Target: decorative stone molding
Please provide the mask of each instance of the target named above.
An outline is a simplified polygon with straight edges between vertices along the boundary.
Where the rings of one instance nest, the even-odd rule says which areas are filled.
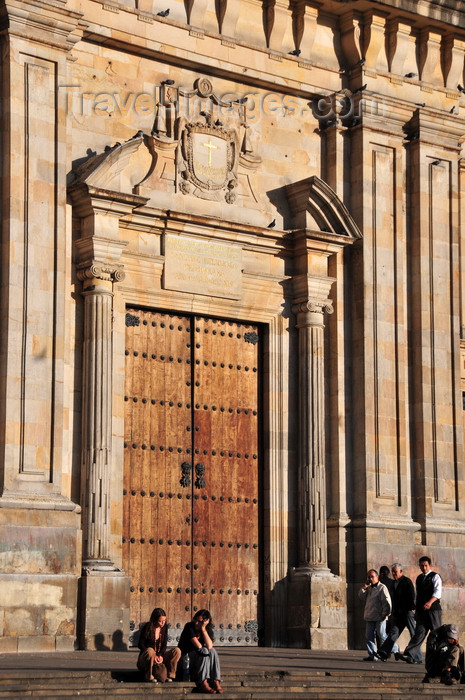
[[[125,276],[122,266],[118,268],[99,263],[95,263],[88,267],[78,270],[77,275],[79,280],[83,281],[91,279],[99,279],[107,281],[116,282],[124,280]]]
[[[329,299],[323,301],[311,301],[303,302],[296,304],[292,305],[292,312],[297,316],[301,314],[307,314],[308,311],[312,314],[321,314],[322,317],[325,313],[332,314],[334,311],[331,300]]]
[[[289,47],[284,46],[288,25],[291,21],[291,15],[289,12],[289,3],[281,0],[274,0],[271,2],[267,2],[265,6],[265,15],[266,19],[265,26],[267,45],[271,50],[278,51],[284,51]]]
[[[415,38],[412,34],[412,29],[411,25],[396,18],[390,18],[386,26],[387,36],[388,58],[388,67],[391,72],[398,75],[403,75],[411,70],[412,66],[405,65],[410,49],[414,49]]]
[[[285,188],[295,228],[309,228],[354,239],[363,237],[360,230],[342,201],[331,187],[317,176],[313,176],[287,186]]]
[[[205,14],[207,10],[207,0],[188,0],[185,4],[186,7],[187,19],[188,24],[201,28],[204,26]]]
[[[242,9],[242,0],[237,0],[233,2],[226,0],[220,0],[217,4],[218,10],[218,20],[220,33],[229,37],[236,37],[236,27],[241,9]]]
[[[362,59],[361,34],[361,19],[359,15],[352,11],[350,11],[341,16],[340,21],[340,29],[341,45],[348,68],[352,68]]]
[[[388,67],[387,61],[385,36],[386,30],[386,22],[387,14],[368,12],[364,14],[363,38],[364,54],[366,61],[366,68],[372,69],[376,71],[386,71]]]
[[[312,51],[317,29],[317,23],[319,11],[319,7],[310,5],[305,2],[296,2],[294,6],[293,15],[293,30],[296,49],[300,49],[302,55],[309,61],[312,57]]]
[[[1,4],[0,13],[0,31],[7,29],[9,35],[24,38],[30,41],[37,42],[69,52],[81,38],[88,23],[82,21],[83,13],[71,9],[60,3],[43,0],[6,0]]]
[[[457,85],[463,80],[465,45],[465,41],[449,34],[443,38],[442,47],[444,78],[445,86],[453,91],[457,90]]]
[[[444,86],[444,81],[441,69],[441,35],[433,32],[426,28],[420,32],[419,41],[420,41],[419,52],[419,72],[421,80],[430,84],[439,85]]]

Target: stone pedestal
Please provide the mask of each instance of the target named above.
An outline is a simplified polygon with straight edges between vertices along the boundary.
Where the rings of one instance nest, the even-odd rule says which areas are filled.
[[[328,569],[316,570],[299,568],[290,570],[288,585],[288,646],[294,648],[306,648],[326,650],[347,649],[347,614],[346,585],[342,578],[334,575]]]
[[[115,651],[122,651],[127,649],[128,640],[123,637],[129,631],[129,595],[130,579],[121,571],[115,571],[110,565],[107,572],[103,567],[97,568],[85,567],[81,578],[79,582],[80,612],[78,631],[78,641],[80,650]]]

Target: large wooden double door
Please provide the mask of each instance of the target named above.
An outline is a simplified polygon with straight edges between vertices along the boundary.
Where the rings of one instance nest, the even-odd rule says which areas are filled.
[[[201,608],[211,611],[216,630],[216,644],[257,644],[257,608],[259,584],[259,430],[258,426],[259,336],[256,326],[194,316],[181,316],[129,308],[126,317],[125,460],[124,467],[123,566],[131,580],[131,619],[136,626],[148,619],[154,606],[165,608],[171,628],[170,637],[175,642],[184,624]]]

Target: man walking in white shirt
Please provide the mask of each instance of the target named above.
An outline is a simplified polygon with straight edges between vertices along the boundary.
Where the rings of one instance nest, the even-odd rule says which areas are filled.
[[[397,657],[409,663],[422,663],[421,650],[421,646],[429,631],[441,627],[442,623],[442,611],[440,601],[442,594],[442,581],[440,576],[431,569],[431,560],[428,556],[424,556],[419,559],[419,565],[422,572],[416,579],[416,604],[415,611],[416,627],[414,635],[405,649],[404,654]]]

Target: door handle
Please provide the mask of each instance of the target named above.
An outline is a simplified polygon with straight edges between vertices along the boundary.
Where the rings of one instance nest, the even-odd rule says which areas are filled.
[[[190,486],[191,482],[191,478],[190,475],[192,467],[191,463],[186,462],[181,463],[181,469],[182,475],[180,481],[181,486],[186,487]]]
[[[205,473],[205,466],[203,463],[199,463],[195,465],[195,472],[196,474],[195,487],[199,489],[204,488],[205,488],[206,485],[206,481],[204,477]]]

